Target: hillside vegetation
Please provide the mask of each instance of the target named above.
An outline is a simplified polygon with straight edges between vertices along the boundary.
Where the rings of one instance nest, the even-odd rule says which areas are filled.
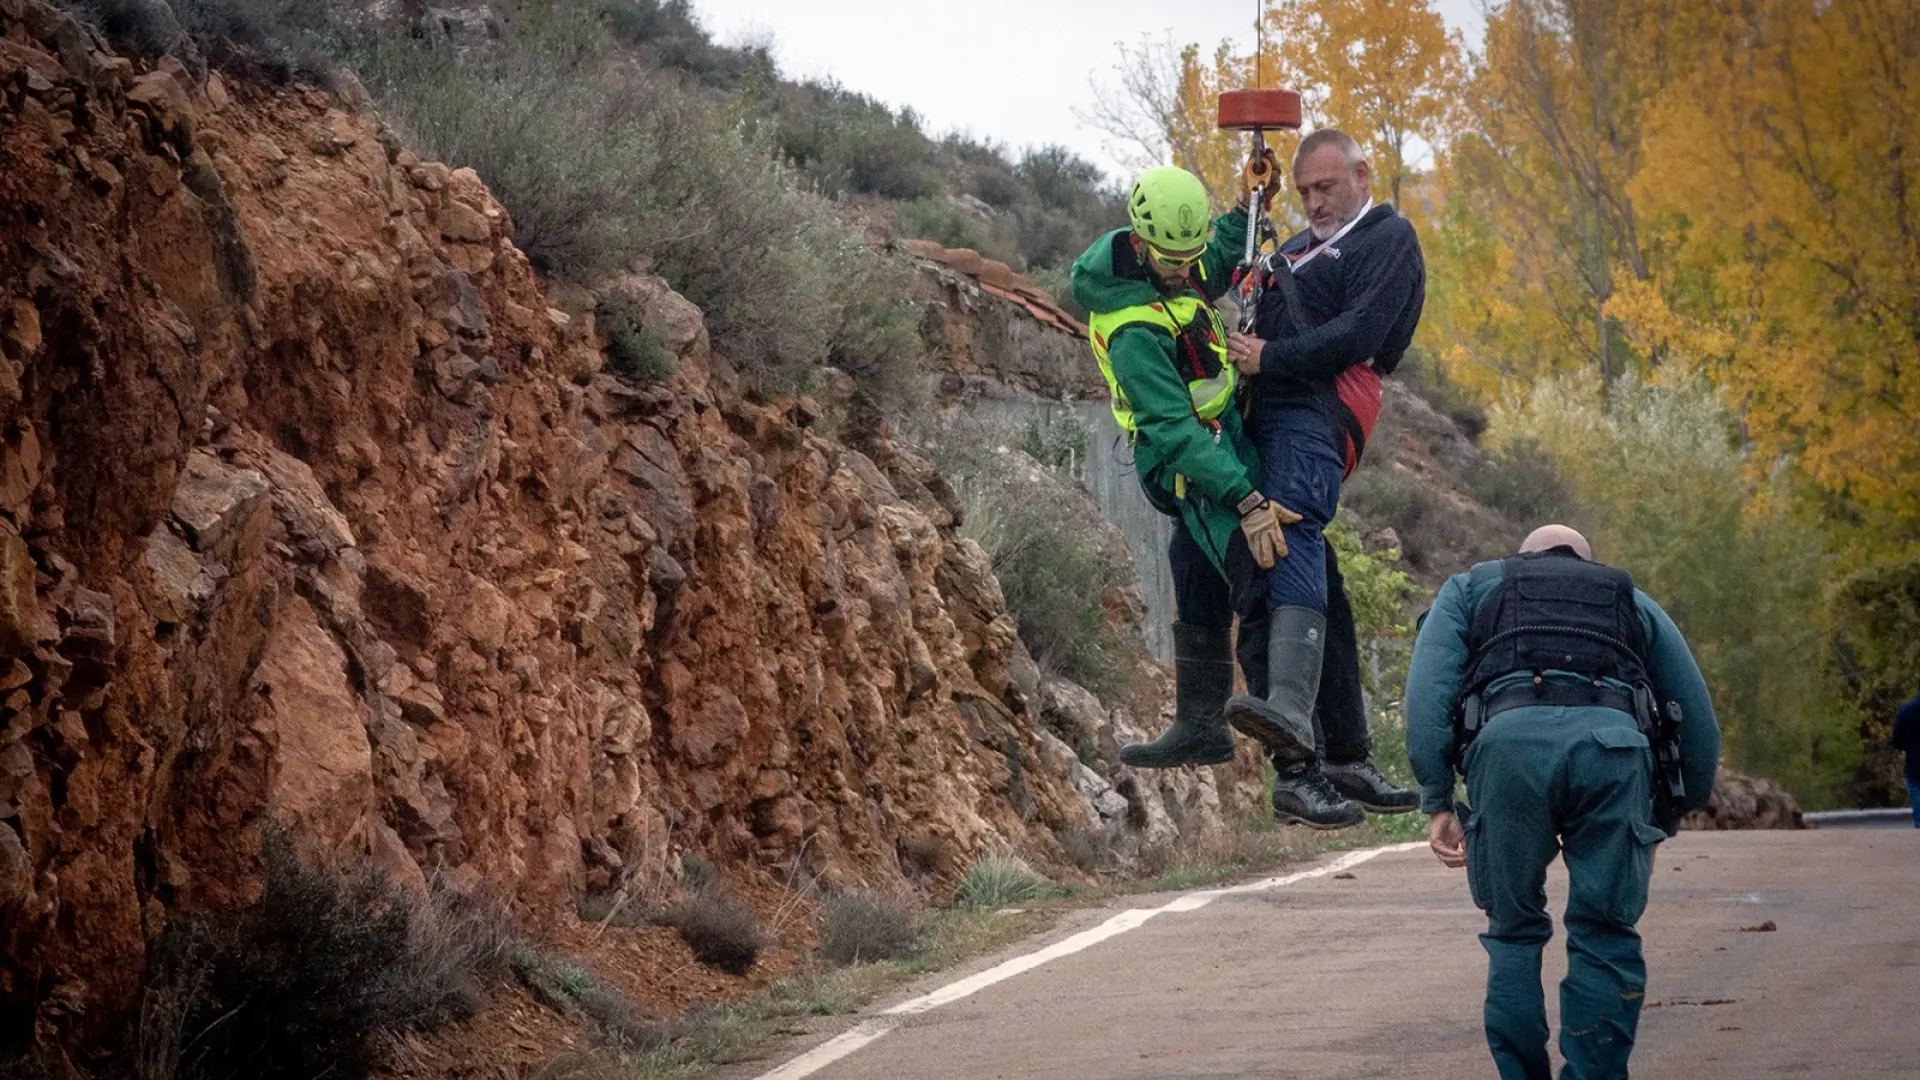
[[[684,0],[505,0],[484,9],[494,21],[423,18],[399,35],[327,0],[179,0],[177,27],[145,0],[71,0],[129,48],[155,56],[190,36],[207,64],[281,79],[352,72],[422,154],[478,171],[514,216],[516,244],[548,274],[592,285],[627,268],[638,253],[706,313],[717,344],[769,393],[817,388],[820,369],[830,365],[852,375],[883,409],[912,409],[919,397],[917,324],[901,261],[874,248],[871,230],[974,248],[1034,275],[1066,299],[1065,269],[1091,236],[1121,219],[1120,201],[1098,168],[1059,147],[1034,148],[1014,158],[1004,148],[955,135],[935,141],[914,117],[834,84],[782,81],[764,48],[721,46],[694,21]]]

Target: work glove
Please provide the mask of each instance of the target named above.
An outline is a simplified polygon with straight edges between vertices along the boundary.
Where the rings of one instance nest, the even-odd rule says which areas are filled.
[[[1289,553],[1281,527],[1302,521],[1301,515],[1255,491],[1239,504],[1242,530],[1247,540],[1250,552],[1256,564],[1262,569],[1270,569]]]
[[[1259,152],[1251,155],[1243,170],[1244,192],[1241,199],[1242,205],[1250,206],[1255,190],[1260,189],[1260,210],[1271,212],[1271,204],[1280,186],[1280,172],[1277,158],[1271,148],[1263,147]]]

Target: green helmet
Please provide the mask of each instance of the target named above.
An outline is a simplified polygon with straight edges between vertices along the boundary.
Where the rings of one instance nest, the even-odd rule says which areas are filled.
[[[1211,233],[1211,216],[1207,191],[1197,176],[1175,165],[1150,168],[1137,178],[1127,202],[1133,231],[1151,245],[1169,253],[1187,253],[1204,247]]]

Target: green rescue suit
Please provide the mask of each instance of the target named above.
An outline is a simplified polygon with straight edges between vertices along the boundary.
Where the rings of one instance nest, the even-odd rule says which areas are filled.
[[[1225,330],[1210,304],[1225,291],[1239,252],[1234,238],[1245,235],[1245,212],[1236,210],[1218,218],[1204,253],[1189,273],[1187,290],[1175,297],[1164,295],[1133,249],[1130,229],[1115,230],[1096,241],[1074,264],[1071,277],[1076,300],[1090,312],[1089,327],[1095,355],[1109,387],[1116,421],[1130,436],[1138,474],[1150,498],[1180,517],[1206,556],[1221,572],[1230,574],[1228,553],[1240,528],[1238,505],[1256,491],[1258,461],[1235,406],[1236,373],[1226,357]]]
[[[1548,1031],[1541,971],[1543,950],[1553,931],[1545,893],[1547,867],[1564,854],[1571,884],[1565,919],[1569,968],[1561,987],[1563,1080],[1625,1079],[1647,977],[1636,925],[1647,902],[1654,846],[1676,828],[1678,816],[1707,804],[1719,755],[1719,735],[1705,683],[1681,635],[1664,611],[1622,573],[1559,549],[1481,565],[1447,580],[1421,624],[1410,669],[1406,699],[1409,757],[1422,786],[1422,810],[1430,814],[1454,809],[1456,707],[1477,694],[1481,710],[1478,732],[1461,756],[1471,809],[1462,811],[1470,893],[1490,921],[1482,940],[1490,961],[1483,1025],[1502,1080],[1549,1080]],[[1672,808],[1673,820],[1655,824],[1653,749],[1633,711],[1636,684],[1677,707],[1684,797]]]

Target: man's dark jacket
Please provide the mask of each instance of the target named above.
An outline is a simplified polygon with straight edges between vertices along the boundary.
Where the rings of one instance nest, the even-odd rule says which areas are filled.
[[[1425,266],[1415,230],[1390,204],[1381,204],[1368,211],[1344,236],[1299,269],[1294,278],[1301,304],[1300,321],[1307,329],[1298,331],[1287,313],[1283,289],[1270,287],[1263,292],[1256,316],[1255,333],[1267,342],[1261,358],[1262,372],[1253,382],[1257,405],[1266,410],[1300,402],[1337,406],[1332,383],[1348,367],[1372,358],[1375,371],[1385,377],[1397,367],[1410,344],[1424,306]],[[1309,230],[1290,237],[1273,258],[1297,258],[1319,245]]]
[[[1893,746],[1905,752],[1905,777],[1911,783],[1920,783],[1920,694],[1898,709],[1891,740]]]

